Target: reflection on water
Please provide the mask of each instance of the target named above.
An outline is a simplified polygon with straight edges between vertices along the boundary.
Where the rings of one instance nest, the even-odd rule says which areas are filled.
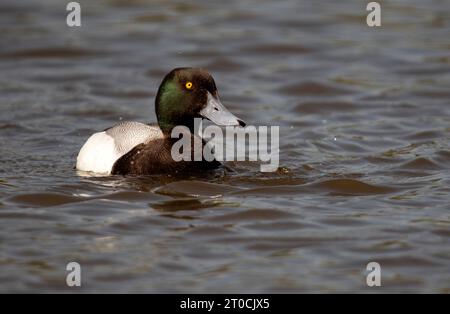
[[[328,1],[316,2],[246,0],[222,2],[144,1],[82,1],[82,28],[65,27],[65,4],[55,0],[39,1],[3,1],[0,5],[2,45],[0,49],[0,283],[0,292],[72,291],[65,286],[65,266],[70,260],[81,263],[84,275],[82,291],[125,292],[374,292],[365,285],[365,266],[372,260],[382,265],[382,292],[450,292],[449,240],[450,85],[450,4],[443,1],[407,1],[383,2],[382,28],[368,28],[365,24],[365,3],[358,1]],[[177,66],[202,66],[214,75],[224,104],[237,115],[254,125],[280,125],[280,168],[275,173],[260,173],[257,163],[229,163],[237,172],[219,172],[202,176],[86,177],[73,170],[76,154],[88,135],[123,120],[154,121],[153,98],[164,73]]]

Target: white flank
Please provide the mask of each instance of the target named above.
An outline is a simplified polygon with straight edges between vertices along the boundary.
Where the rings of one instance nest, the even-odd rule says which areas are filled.
[[[81,149],[77,158],[76,169],[83,171],[87,171],[102,174],[110,174],[113,166],[116,160],[121,157],[121,154],[116,151],[116,145],[113,137],[109,136],[105,131],[93,134],[86,142]]]

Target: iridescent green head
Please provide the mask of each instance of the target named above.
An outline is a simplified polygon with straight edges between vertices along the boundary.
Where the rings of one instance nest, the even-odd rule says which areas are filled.
[[[159,87],[155,103],[155,109],[159,125],[164,134],[169,134],[174,127],[178,125],[183,125],[188,127],[193,131],[194,118],[205,118],[210,120],[218,125],[227,126],[245,126],[244,122],[236,117],[227,110],[220,102],[217,89],[213,78],[207,71],[197,68],[176,68],[166,75]]]

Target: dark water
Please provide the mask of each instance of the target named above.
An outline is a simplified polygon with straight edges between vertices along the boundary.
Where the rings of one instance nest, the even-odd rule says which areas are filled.
[[[0,2],[0,266],[0,292],[379,292],[450,292],[450,1],[382,1],[382,28],[367,28],[365,1],[207,1],[188,4],[182,1],[82,1],[82,27],[66,27],[65,1],[20,1]],[[253,125],[280,125],[280,169],[275,173],[260,173],[258,164],[236,163],[237,173],[199,178],[139,177],[90,178],[78,176],[73,169],[77,152],[89,135],[123,120],[155,121],[153,98],[164,73],[177,66],[202,66],[214,75],[223,101],[232,111]],[[82,287],[76,290],[65,287],[66,263],[77,260],[82,266]],[[382,265],[382,288],[366,287],[366,264],[374,260]]]

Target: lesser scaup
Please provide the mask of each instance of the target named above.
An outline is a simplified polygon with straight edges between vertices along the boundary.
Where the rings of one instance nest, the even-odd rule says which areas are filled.
[[[173,173],[193,169],[212,169],[222,165],[215,160],[209,162],[205,160],[199,161],[173,161],[171,154],[171,147],[176,139],[171,138],[171,131],[175,126],[183,125],[189,128],[192,137],[194,134],[194,118],[205,118],[220,126],[245,126],[244,122],[233,115],[220,102],[217,89],[213,78],[207,71],[196,68],[176,68],[165,76],[159,87],[155,101],[155,108],[158,124],[145,124],[138,122],[122,122],[101,132],[93,134],[82,147],[77,158],[76,169],[102,174],[135,174],[139,175],[150,174]]]

